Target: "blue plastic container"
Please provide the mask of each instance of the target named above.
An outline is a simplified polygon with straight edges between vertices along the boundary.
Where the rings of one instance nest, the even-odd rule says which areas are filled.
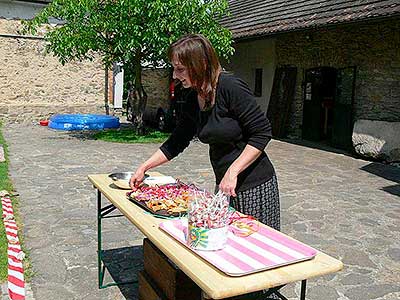
[[[108,128],[119,128],[120,126],[119,118],[117,117],[107,115],[85,114],[59,114],[51,117],[49,123],[48,127],[53,129],[70,131],[75,130],[100,130]]]

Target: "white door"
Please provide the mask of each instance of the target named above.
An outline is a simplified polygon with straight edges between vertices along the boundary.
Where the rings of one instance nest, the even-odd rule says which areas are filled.
[[[114,109],[122,109],[123,88],[123,84],[124,72],[122,63],[114,63],[113,68],[113,79],[114,83],[113,96],[113,103]]]

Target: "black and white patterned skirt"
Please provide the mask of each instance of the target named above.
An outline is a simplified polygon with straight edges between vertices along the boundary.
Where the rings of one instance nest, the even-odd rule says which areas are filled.
[[[280,206],[278,184],[275,173],[271,179],[255,187],[237,193],[237,197],[231,197],[231,205],[240,212],[254,217],[261,222],[277,230],[280,230]]]

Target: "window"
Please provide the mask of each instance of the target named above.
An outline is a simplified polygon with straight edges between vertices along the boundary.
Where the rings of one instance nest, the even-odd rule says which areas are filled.
[[[261,97],[262,95],[262,77],[263,69],[261,68],[256,68],[255,71],[255,82],[254,95],[257,97]]]

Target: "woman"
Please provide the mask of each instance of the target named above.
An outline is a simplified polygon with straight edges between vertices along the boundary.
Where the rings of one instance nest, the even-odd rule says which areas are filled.
[[[152,156],[137,169],[130,182],[132,188],[140,184],[143,180],[145,171],[167,162],[175,157],[185,149],[196,134],[201,142],[209,144],[210,159],[216,178],[216,182],[220,190],[231,196],[231,202],[235,209],[245,214],[252,215],[260,221],[278,230],[280,229],[280,215],[278,187],[274,169],[264,150],[271,137],[271,127],[263,112],[259,108],[254,97],[246,84],[241,80],[229,74],[223,72],[214,49],[204,36],[197,34],[184,36],[170,46],[168,55],[173,67],[173,78],[180,81],[183,87],[193,92],[187,94],[182,116],[176,128],[171,135]]]

